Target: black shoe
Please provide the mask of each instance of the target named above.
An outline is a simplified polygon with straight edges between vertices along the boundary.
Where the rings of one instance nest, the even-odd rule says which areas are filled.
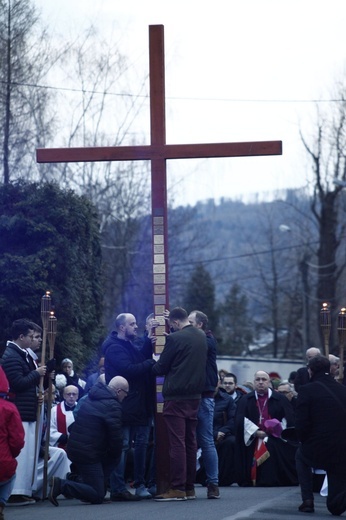
[[[138,501],[142,499],[139,496],[131,494],[129,491],[123,491],[125,492],[111,493],[111,501]]]
[[[57,500],[57,498],[61,493],[60,488],[61,490],[61,479],[57,477],[53,477],[50,482],[49,484],[50,486],[50,490],[48,496],[49,501],[55,506],[59,506],[59,504]]]
[[[300,512],[309,513],[313,513],[314,511],[314,501],[311,499],[306,499],[308,500],[304,500],[300,506],[298,508]]]

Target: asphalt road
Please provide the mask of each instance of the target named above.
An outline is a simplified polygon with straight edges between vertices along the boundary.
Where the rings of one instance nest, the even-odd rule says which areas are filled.
[[[92,505],[84,504],[76,500],[59,499],[59,507],[54,507],[49,501],[39,502],[34,505],[5,508],[5,520],[113,520],[117,519],[126,520],[189,520],[193,519],[212,520],[292,520],[306,517],[314,519],[331,519],[331,514],[327,511],[324,498],[315,493],[315,513],[311,515],[298,512],[298,506],[301,502],[299,487],[264,488],[241,488],[235,485],[227,488],[220,488],[221,498],[217,500],[207,500],[206,495],[206,489],[201,486],[196,487],[197,500],[159,503],[151,500],[127,503],[114,503],[98,505]]]

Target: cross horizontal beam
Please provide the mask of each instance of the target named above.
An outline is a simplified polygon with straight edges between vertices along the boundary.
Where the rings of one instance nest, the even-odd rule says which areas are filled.
[[[204,158],[257,156],[268,155],[282,155],[282,141],[258,141],[256,142],[214,143],[202,144],[156,145],[131,146],[109,147],[89,147],[37,149],[37,163],[56,163],[79,162],[116,161],[150,160],[155,159],[181,159]]]

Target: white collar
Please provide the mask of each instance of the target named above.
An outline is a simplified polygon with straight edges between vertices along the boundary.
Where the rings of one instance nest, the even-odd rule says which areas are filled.
[[[270,388],[268,388],[268,398],[269,400],[272,394],[272,389]],[[256,399],[257,401],[259,396],[256,390],[255,392]]]

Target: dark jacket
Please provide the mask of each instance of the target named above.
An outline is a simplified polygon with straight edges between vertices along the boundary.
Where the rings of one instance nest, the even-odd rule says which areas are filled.
[[[165,375],[162,394],[165,400],[194,399],[200,399],[203,390],[205,386],[206,374],[207,346],[206,334],[203,331],[192,326],[188,325],[182,329],[168,335],[164,349],[160,356],[159,360],[153,368],[154,375]]]
[[[0,366],[0,482],[5,482],[11,478],[15,473],[17,465],[16,459],[24,445],[24,431],[19,413],[15,405],[7,400],[9,384],[3,369]]]
[[[304,385],[310,382],[310,378],[307,367],[305,365],[305,367],[298,368],[296,377],[294,381],[294,385],[296,392],[299,392],[300,388]]]
[[[36,421],[38,403],[37,394],[37,390],[40,380],[40,376],[35,367],[32,359],[29,355],[27,362],[25,353],[17,346],[13,343],[9,342],[1,359],[1,364],[5,372],[10,385],[10,393],[14,395],[13,400],[18,409],[22,422],[32,422]]]
[[[225,436],[235,435],[235,422],[234,424],[236,410],[236,406],[233,399],[223,388],[219,388],[215,396],[215,405],[214,414],[213,429],[214,439],[218,438],[216,433],[221,432],[225,433]]]
[[[346,458],[346,388],[334,380],[329,374],[319,373],[312,377],[309,384],[302,386],[299,392],[295,411],[296,419],[296,428],[298,436],[302,443],[303,453],[313,462],[315,467],[322,469],[345,472]]]
[[[284,442],[279,438],[269,435],[266,446],[270,454],[269,458],[257,468],[257,478],[256,485],[261,486],[276,486],[297,485],[297,478],[295,464],[295,454],[296,448]],[[237,404],[236,417],[236,441],[235,460],[236,480],[239,485],[252,485],[251,469],[253,464],[253,459],[256,442],[253,442],[247,447],[244,442],[244,417],[250,419],[253,423],[258,424],[259,420],[259,411],[256,402],[256,396],[254,390],[241,398]],[[287,421],[287,426],[292,426],[294,421],[292,406],[287,398],[283,395],[277,392],[273,391],[271,396],[268,400],[268,407],[269,417],[278,419],[280,422],[285,417]]]
[[[205,397],[213,396],[218,382],[218,373],[216,360],[217,354],[216,346],[217,348],[217,342],[215,338],[210,331],[206,332],[207,345],[208,349],[207,351],[206,374],[205,386],[202,393],[202,397],[207,396]]]
[[[103,348],[105,353],[105,375],[107,384],[114,377],[118,375],[123,376],[129,382],[129,393],[123,404],[123,421],[124,425],[146,425],[154,410],[153,379],[151,372],[151,368],[155,362],[152,358],[152,344],[150,339],[146,339],[141,349],[139,349],[130,342],[119,338],[117,335],[112,333],[105,341]]]
[[[93,464],[97,463],[116,462],[120,456],[122,449],[122,406],[116,398],[116,394],[107,386],[101,383],[96,383],[90,390],[79,410],[76,419],[71,428],[70,436],[67,445],[67,454],[70,460],[75,463]]]

